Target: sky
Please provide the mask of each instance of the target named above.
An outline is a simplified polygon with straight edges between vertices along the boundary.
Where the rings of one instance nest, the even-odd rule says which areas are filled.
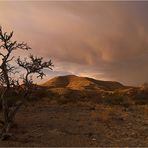
[[[148,82],[148,1],[138,1],[132,2],[126,1],[122,2],[116,1],[76,1],[34,1],[10,1],[8,2],[0,1],[0,23],[5,31],[14,31],[14,39],[27,42],[32,49],[30,52],[36,55],[44,57],[46,59],[52,59],[54,66],[55,64],[53,71],[47,71],[47,76],[45,80],[55,76],[73,74],[81,76],[86,76],[98,79],[105,80],[118,81],[128,85],[139,85],[145,82]],[[24,56],[24,53],[21,52],[17,54]]]

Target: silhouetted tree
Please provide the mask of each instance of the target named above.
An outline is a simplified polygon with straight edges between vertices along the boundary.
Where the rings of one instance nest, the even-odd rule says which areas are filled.
[[[33,76],[34,74],[42,79],[45,74],[43,70],[47,68],[51,70],[53,65],[51,61],[51,60],[47,62],[44,62],[42,56],[41,58],[35,57],[31,55],[23,60],[19,57],[18,58],[14,56],[14,51],[22,50],[26,51],[32,49],[27,45],[28,44],[23,42],[21,43],[16,42],[18,41],[13,41],[11,40],[13,36],[13,32],[12,31],[9,35],[7,32],[3,32],[1,25],[0,28],[0,86],[1,92],[0,97],[2,106],[3,118],[0,122],[3,126],[1,130],[0,135],[1,140],[3,140],[11,136],[9,132],[12,125],[14,121],[15,116],[19,109],[25,102],[27,98],[30,95],[32,90],[35,85],[33,83]],[[12,90],[15,91],[21,90],[18,92],[21,93],[21,98],[13,104],[10,107],[7,100],[12,98],[8,95]],[[24,74],[20,76],[20,75],[16,77],[16,73],[18,75],[19,73],[16,66],[12,66],[14,65],[14,61],[15,61],[17,65],[25,70]],[[21,84],[20,83],[20,79],[21,81],[22,79]]]

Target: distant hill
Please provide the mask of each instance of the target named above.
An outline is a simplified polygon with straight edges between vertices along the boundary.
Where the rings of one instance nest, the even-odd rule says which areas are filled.
[[[68,88],[74,90],[78,90],[91,89],[96,90],[100,89],[107,90],[113,90],[125,88],[125,86],[118,82],[112,81],[103,81],[90,78],[86,77],[81,77],[73,75],[69,75],[65,76],[59,76],[52,79],[48,81],[41,85],[43,86],[51,88]]]

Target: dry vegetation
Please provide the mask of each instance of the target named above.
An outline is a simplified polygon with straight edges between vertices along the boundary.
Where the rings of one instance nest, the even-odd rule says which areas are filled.
[[[83,82],[84,78],[83,79],[75,77],[73,80],[74,75],[69,77],[65,81],[63,76],[62,78],[63,80],[59,82],[58,78],[53,79],[45,85],[41,87],[28,98],[30,102],[25,105],[18,114],[16,118],[16,122],[12,130],[12,131],[17,134],[8,141],[1,141],[0,146],[81,146],[129,146],[148,146],[148,92],[147,88],[143,88],[125,87],[116,82],[111,82],[119,85],[117,86],[123,86],[117,89],[109,87],[106,81],[106,85],[98,87],[99,85],[92,86],[94,82],[90,81],[91,80]],[[77,79],[79,79],[80,83],[76,83]],[[81,84],[85,83],[85,85]]]

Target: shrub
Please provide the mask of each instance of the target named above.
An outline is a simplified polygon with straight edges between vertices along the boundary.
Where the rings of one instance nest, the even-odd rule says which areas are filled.
[[[136,95],[132,97],[134,98],[132,98],[135,103],[135,104],[140,105],[144,105],[148,104],[148,91],[146,90],[140,90],[135,94]]]

